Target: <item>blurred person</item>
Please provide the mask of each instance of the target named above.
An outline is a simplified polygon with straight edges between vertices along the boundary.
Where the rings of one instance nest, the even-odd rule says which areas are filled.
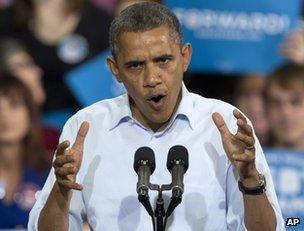
[[[266,80],[266,76],[258,74],[250,74],[243,76],[239,77],[236,83],[235,91],[234,96],[234,103],[251,121],[255,130],[255,132],[262,146],[267,146],[269,138],[269,128],[266,111],[265,104],[263,96],[263,92],[265,85]]]
[[[108,47],[107,36],[108,38],[108,27],[112,18],[109,14],[93,6],[90,1],[80,0],[46,0],[42,1],[32,0],[17,0],[14,5],[14,19],[16,23],[16,36],[20,38],[25,44],[34,60],[37,65],[42,68],[44,76],[43,79],[46,96],[45,111],[51,111],[64,109],[68,108],[76,110],[81,107],[65,82],[64,77],[68,72],[99,54]]]
[[[9,229],[26,228],[29,212],[35,201],[35,193],[42,188],[47,176],[48,164],[45,158],[44,151],[40,137],[40,129],[39,118],[37,112],[37,108],[27,87],[19,80],[11,76],[1,76],[0,79],[0,215],[0,229]]]
[[[0,9],[4,9],[10,7],[14,2],[14,0],[0,0]]]
[[[5,38],[0,39],[0,71],[1,71],[17,78],[23,82],[29,90],[33,97],[35,103],[39,110],[40,111],[45,100],[45,93],[42,84],[42,71],[40,67],[36,65],[33,59],[28,52],[28,51],[22,43],[22,42],[14,38],[5,37]],[[56,148],[58,141],[60,135],[58,129],[51,125],[47,124],[42,124],[42,140],[46,149],[48,150],[50,158]]]
[[[96,6],[101,8],[104,9],[105,9],[109,12],[113,12],[114,9],[116,4],[117,0],[88,0],[90,1]]]
[[[30,55],[28,51],[21,42],[14,38],[2,38],[0,41],[0,69],[14,76],[19,79],[29,88],[32,95],[36,104],[40,106],[44,103],[45,99],[45,92],[42,85],[42,75],[43,73],[40,67],[36,65],[33,59]]]
[[[117,15],[124,9],[133,4],[143,2],[152,2],[161,3],[164,1],[160,0],[117,0],[117,2],[114,9],[114,14]]]
[[[167,172],[165,161],[169,147],[180,143],[188,148],[190,166],[185,177],[184,200],[174,212],[174,218],[170,219],[170,229],[175,230],[246,230],[282,230],[284,225],[267,164],[258,141],[255,136],[250,123],[241,112],[231,105],[218,100],[205,98],[189,92],[183,83],[183,77],[188,67],[191,57],[191,45],[183,42],[181,26],[173,12],[159,4],[146,2],[131,5],[120,13],[113,21],[110,28],[110,40],[112,56],[108,58],[108,65],[118,81],[125,85],[128,93],[118,97],[101,101],[78,112],[65,125],[49,177],[31,213],[28,228],[32,230],[81,230],[84,216],[88,218],[89,226],[94,230],[152,230],[150,216],[143,214],[143,208],[137,200],[135,186],[138,179],[133,170],[133,154],[139,147],[148,146],[157,151],[156,160],[157,166],[154,175],[157,182],[168,182],[171,177]],[[150,192],[152,201],[157,198],[157,192]],[[267,185],[261,174],[267,174]],[[163,192],[168,197],[171,192]]]
[[[272,146],[280,148],[286,148],[303,151],[304,149],[304,66],[291,63],[282,66],[275,70],[269,77],[266,84],[265,93],[270,129],[272,140]]]

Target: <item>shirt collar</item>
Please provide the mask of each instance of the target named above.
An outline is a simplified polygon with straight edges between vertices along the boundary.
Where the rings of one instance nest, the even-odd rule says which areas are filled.
[[[168,125],[170,125],[177,118],[181,116],[184,116],[188,121],[191,128],[194,129],[194,114],[195,116],[193,101],[191,97],[191,93],[187,90],[183,82],[182,84],[182,97],[179,105],[177,110],[173,116],[172,117]],[[117,105],[117,110],[110,116],[112,117],[110,126],[110,130],[114,129],[116,127],[121,123],[129,121],[131,119],[135,120],[132,116],[131,108],[130,105],[130,101],[127,93],[120,96],[120,101]]]
[[[182,97],[179,105],[169,124],[174,121],[177,117],[182,116],[187,119],[191,128],[194,129],[194,108],[194,104],[192,99],[191,94],[187,89],[183,82],[182,84]]]
[[[132,115],[129,98],[127,92],[119,97],[119,102],[116,106],[116,107],[112,112],[111,116],[111,120],[109,128],[111,130],[118,126],[121,123],[128,121],[133,118]]]

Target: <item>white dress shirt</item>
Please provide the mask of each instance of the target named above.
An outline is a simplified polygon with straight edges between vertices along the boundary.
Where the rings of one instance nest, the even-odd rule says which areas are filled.
[[[77,182],[83,184],[83,191],[73,191],[70,208],[69,219],[70,231],[82,230],[83,217],[86,217],[93,230],[108,231],[153,231],[151,219],[142,205],[138,202],[136,189],[137,175],[133,169],[134,154],[139,147],[147,146],[153,149],[155,153],[156,167],[150,181],[159,185],[171,183],[171,176],[166,167],[168,151],[173,145],[184,145],[189,151],[189,168],[184,177],[185,190],[181,204],[176,208],[168,220],[167,230],[178,231],[184,231],[209,230],[213,231],[238,230],[245,230],[243,197],[237,186],[237,177],[231,163],[228,159],[223,148],[220,134],[213,121],[211,116],[213,112],[219,112],[224,118],[231,132],[235,133],[237,129],[236,120],[232,113],[234,107],[224,102],[214,99],[208,99],[195,94],[189,93],[183,84],[181,102],[176,112],[168,124],[156,132],[142,125],[132,117],[128,98],[126,94],[113,99],[100,101],[80,111],[68,120],[63,130],[60,141],[68,140],[73,143],[82,120],[90,122],[90,128],[85,141],[82,165],[77,176]],[[266,175],[267,185],[267,196],[275,212],[277,221],[277,230],[284,230],[284,223],[278,203],[269,169],[258,140],[256,146],[256,164],[258,171]],[[31,212],[28,226],[29,230],[37,230],[38,217],[54,184],[55,176],[52,168],[45,185],[38,197],[36,203]],[[151,204],[155,207],[157,192],[149,190]],[[164,192],[165,207],[167,207],[171,196],[171,191]]]

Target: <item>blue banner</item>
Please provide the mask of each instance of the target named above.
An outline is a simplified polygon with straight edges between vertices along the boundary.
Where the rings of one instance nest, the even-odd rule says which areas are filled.
[[[65,81],[71,90],[78,101],[83,106],[87,106],[92,104],[100,100],[114,97],[123,94],[125,90],[124,86],[116,81],[115,77],[112,74],[107,65],[106,59],[110,54],[110,50],[106,50],[96,57],[69,72],[65,77]]]
[[[273,149],[264,149],[265,155],[268,163],[271,170],[272,178],[273,178],[280,206],[281,208],[285,222],[287,218],[300,218],[300,223],[296,226],[286,226],[287,230],[295,231],[298,230],[304,230],[304,152],[297,152],[289,150]]]
[[[166,5],[174,11],[182,24],[185,40],[193,45],[193,55],[190,70],[195,71],[205,71],[231,73],[249,73],[254,72],[267,73],[277,66],[284,60],[279,54],[279,46],[288,32],[296,26],[300,9],[300,4],[299,0],[287,0],[283,1],[271,0],[256,1],[254,0],[215,0],[211,1],[203,0],[188,1],[184,0],[165,0]]]

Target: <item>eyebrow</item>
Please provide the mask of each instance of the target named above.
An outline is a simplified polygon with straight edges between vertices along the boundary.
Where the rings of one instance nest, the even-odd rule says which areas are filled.
[[[157,62],[163,59],[173,59],[174,56],[169,54],[165,54],[161,55],[157,57],[153,58],[153,62]]]
[[[134,64],[143,64],[146,62],[142,60],[132,60],[130,61],[129,61],[125,63],[124,62],[124,66],[128,67],[129,66],[133,65]]]

